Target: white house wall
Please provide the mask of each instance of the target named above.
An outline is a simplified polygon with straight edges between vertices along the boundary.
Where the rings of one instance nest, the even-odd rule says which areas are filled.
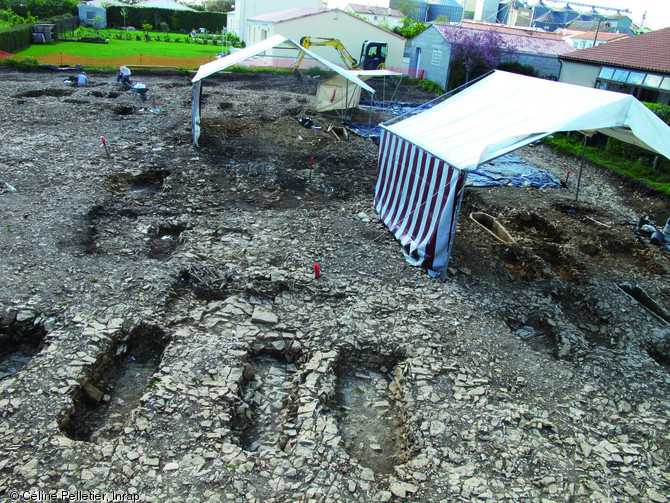
[[[400,25],[401,23],[401,18],[396,17],[392,16],[376,15],[372,14],[356,14],[371,23],[380,26],[384,25],[392,29]]]
[[[78,4],[78,13],[81,24],[85,26],[101,29],[106,27],[107,23],[106,18],[106,9],[104,8],[83,4]]]
[[[247,41],[248,27],[248,19],[274,12],[296,8],[310,8],[320,9],[325,8],[324,0],[236,0],[235,5],[234,26],[228,27],[249,45],[255,42]]]
[[[601,69],[601,65],[597,64],[592,65],[563,60],[561,71],[559,77],[559,81],[588,87],[595,87],[596,81]]]
[[[477,0],[475,8],[474,20],[479,20],[496,23],[499,5],[499,0]]]
[[[334,38],[339,40],[357,62],[360,57],[362,45],[365,40],[387,42],[388,50],[386,66],[390,69],[398,69],[402,67],[405,39],[373,25],[343,11],[330,11],[276,23],[271,23],[250,21],[248,45],[254,44],[274,34],[278,33],[299,42],[303,36]],[[338,51],[332,47],[310,47],[312,51],[326,59],[342,66],[343,64]],[[286,51],[277,50],[271,55],[286,55]],[[309,61],[305,60],[302,64],[302,68],[309,68]]]
[[[255,44],[264,40],[276,34],[281,34],[299,42],[299,39],[295,39],[289,35],[276,31],[276,25],[273,23],[256,23],[252,22],[247,27],[247,46]],[[284,53],[277,50],[274,50],[267,53],[271,55],[280,55]]]
[[[433,26],[420,34],[416,37],[408,44],[410,55],[410,59],[409,68],[417,70],[417,77],[421,76],[421,70],[423,70],[423,78],[436,82],[446,90],[449,73],[451,53],[451,44],[447,42],[443,36]]]

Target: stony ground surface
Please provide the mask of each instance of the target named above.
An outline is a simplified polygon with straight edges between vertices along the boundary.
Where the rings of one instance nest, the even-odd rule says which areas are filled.
[[[210,80],[205,87],[201,149],[191,147],[189,77],[177,75],[138,76],[150,89],[146,103],[115,87],[113,74],[91,75],[93,88],[66,88],[61,73],[4,73],[0,77],[0,181],[0,231],[0,496],[7,499],[49,494],[122,496],[148,501],[599,501],[667,501],[670,490],[670,417],[668,253],[630,230],[641,215],[661,227],[670,215],[668,199],[587,164],[579,203],[575,201],[573,175],[566,190],[467,188],[446,283],[406,264],[397,244],[372,210],[377,147],[356,136],[342,142],[327,128],[338,120],[311,114],[316,80],[234,73]],[[537,145],[517,154],[563,179],[579,162]],[[503,244],[468,217],[472,211],[496,216],[517,241]],[[304,129],[295,119],[310,115],[321,129]],[[404,89],[398,98],[426,101],[418,90]],[[106,154],[99,137],[105,136],[111,157]],[[314,263],[319,263],[322,277],[314,278]]]

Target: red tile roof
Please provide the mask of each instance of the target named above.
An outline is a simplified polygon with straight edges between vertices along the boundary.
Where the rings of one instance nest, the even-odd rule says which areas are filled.
[[[571,39],[588,40],[590,41],[595,39],[596,32],[591,31],[565,30],[565,36],[571,38]],[[597,40],[602,41],[609,42],[620,39],[628,38],[631,36],[627,34],[617,33],[610,33],[599,31],[597,34]]]
[[[519,53],[555,56],[565,54],[574,50],[570,44],[565,41],[560,37],[556,38],[549,38],[526,34],[507,33],[503,31],[494,30],[498,32],[506,47]],[[433,24],[433,27],[438,30],[447,41],[452,43],[459,41],[464,32],[473,32],[482,31],[482,29],[466,26],[439,24]]]
[[[387,7],[369,6],[370,5],[355,4],[351,3],[346,6],[350,8],[358,14],[363,14],[383,16],[389,16],[402,18],[405,15],[399,9]]]
[[[512,27],[500,24],[481,21],[476,21],[463,19],[460,23],[461,26],[474,29],[483,30],[492,30],[497,32],[521,35],[525,35],[544,38],[558,40],[562,39],[563,35],[557,33],[544,31],[540,29],[528,27]]]
[[[326,8],[320,9],[309,7],[297,7],[268,13],[252,17],[251,20],[273,23],[280,23],[304,17],[311,16],[315,14],[320,14],[329,11]]]
[[[562,55],[561,59],[573,61],[601,64],[660,72],[670,73],[670,27],[605,44],[573,52],[568,55]]]

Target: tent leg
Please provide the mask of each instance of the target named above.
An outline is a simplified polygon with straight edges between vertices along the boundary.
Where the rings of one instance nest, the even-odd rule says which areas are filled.
[[[366,158],[368,155],[368,148],[370,140],[371,125],[372,119],[372,105],[373,105],[372,101],[373,97],[372,93],[368,92],[370,99],[369,116],[368,129],[368,133],[366,137],[365,156]]]
[[[396,84],[396,86],[392,95],[389,101],[389,102],[393,102],[402,81],[403,75],[400,75],[400,76]]]
[[[446,282],[446,278],[448,266],[452,250],[454,240],[455,236],[456,227],[462,205],[462,201],[467,181],[468,171],[464,172],[464,177],[461,188],[460,192],[461,193],[457,195],[458,199],[453,220],[454,224],[450,233],[448,249],[442,274],[442,283]]]
[[[580,190],[582,175],[582,171],[584,166],[585,160],[585,155],[588,137],[584,134],[583,148],[582,157],[580,167],[576,192],[575,201],[578,201],[579,194]]]

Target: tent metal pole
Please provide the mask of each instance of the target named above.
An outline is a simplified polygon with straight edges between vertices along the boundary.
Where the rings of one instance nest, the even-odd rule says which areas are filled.
[[[396,84],[396,86],[390,99],[389,98],[389,102],[393,102],[397,92],[399,88],[402,81],[403,75],[400,75],[400,76]]]
[[[370,100],[369,114],[368,129],[368,133],[366,137],[365,155],[367,158],[368,154],[368,148],[370,140],[371,127],[372,119],[372,101],[373,97],[372,93],[368,92]]]
[[[581,161],[579,174],[575,198],[575,201],[578,201],[579,194],[580,190],[582,175],[582,173],[585,161],[585,155],[588,137],[587,135],[584,135],[583,146],[582,158]]]
[[[453,221],[453,226],[450,232],[448,249],[443,270],[441,279],[443,283],[446,282],[446,276],[455,236],[456,227],[462,205],[462,201],[465,190],[468,175],[468,171],[464,171],[464,177],[462,185],[460,192],[457,196],[458,198],[458,202],[455,209]]]
[[[347,114],[350,107],[349,96],[348,89],[349,91],[349,82],[350,81],[346,80],[345,85],[345,102],[346,106],[345,110],[345,114]],[[345,116],[345,120],[350,120],[350,116],[346,115]]]

